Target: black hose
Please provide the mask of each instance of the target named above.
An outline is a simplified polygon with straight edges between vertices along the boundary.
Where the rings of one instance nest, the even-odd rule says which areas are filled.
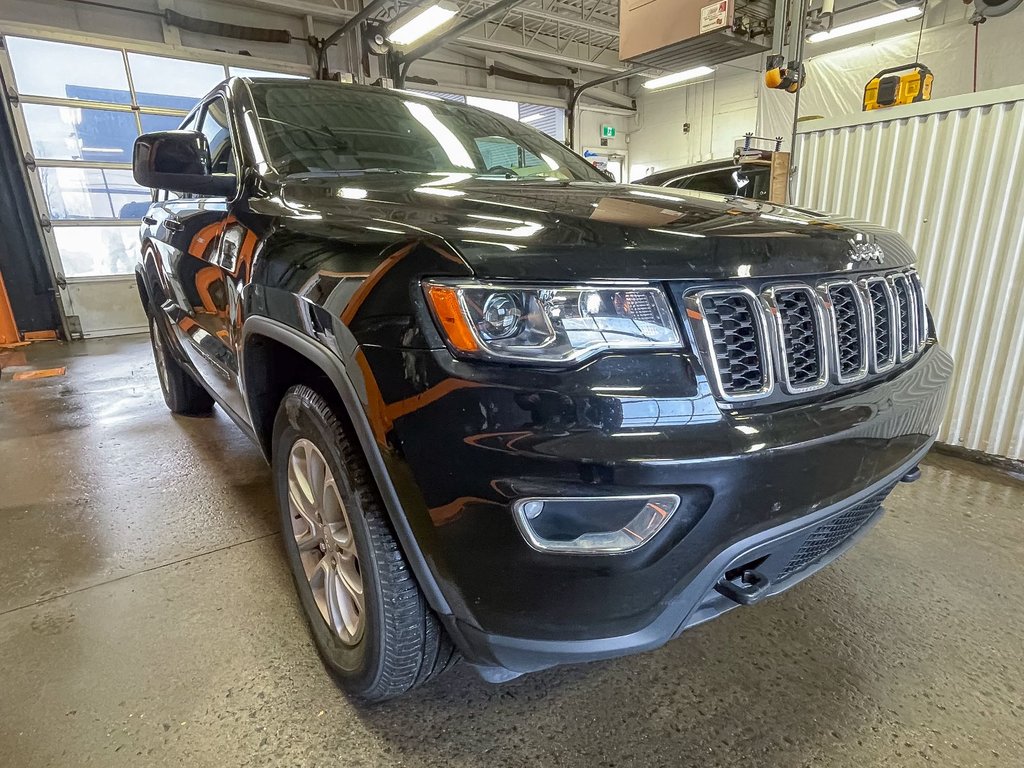
[[[289,43],[293,40],[291,33],[287,30],[251,27],[193,18],[168,9],[164,11],[164,18],[167,24],[188,31],[220,37],[270,43]]]
[[[541,76],[523,73],[492,64],[487,70],[490,76],[496,76],[528,83],[550,86],[561,87],[574,88],[576,82],[570,78],[564,78]]]

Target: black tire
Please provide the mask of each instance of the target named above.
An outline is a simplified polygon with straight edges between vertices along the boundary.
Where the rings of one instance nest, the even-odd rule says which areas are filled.
[[[313,389],[304,385],[290,388],[283,398],[274,423],[272,461],[285,553],[315,645],[330,673],[346,692],[367,701],[381,701],[401,695],[433,678],[455,664],[459,655],[425,599],[395,538],[365,457],[327,401]],[[326,621],[316,601],[297,545],[288,493],[289,464],[292,448],[302,439],[312,442],[319,450],[334,479],[347,516],[357,558],[364,602],[361,634],[354,644],[346,644]]]
[[[157,324],[155,318],[151,316],[149,322],[151,341],[158,378],[166,405],[175,414],[192,416],[209,415],[215,403],[210,395],[172,356],[166,346],[166,341]]]

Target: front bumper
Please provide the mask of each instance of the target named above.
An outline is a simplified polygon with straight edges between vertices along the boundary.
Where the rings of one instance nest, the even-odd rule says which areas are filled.
[[[570,374],[452,363],[443,353],[362,348],[381,397],[371,416],[388,442],[385,460],[422,553],[453,613],[441,617],[464,654],[475,664],[525,672],[563,663],[604,658],[657,647],[684,630],[738,604],[715,589],[726,573],[752,563],[768,583],[758,599],[789,587],[835,557],[878,517],[881,497],[920,460],[932,443],[945,401],[952,361],[934,342],[906,370],[858,392],[763,412],[722,411],[685,354],[609,356]],[[573,555],[539,552],[528,546],[512,518],[511,502],[532,495],[660,494],[674,492],[691,501],[692,514],[676,515],[652,541],[635,552],[618,555]],[[819,548],[795,570],[790,565],[804,545],[826,537],[828,524],[845,533],[839,547]],[[615,382],[635,382],[627,394]],[[856,521],[849,513],[861,504]]]

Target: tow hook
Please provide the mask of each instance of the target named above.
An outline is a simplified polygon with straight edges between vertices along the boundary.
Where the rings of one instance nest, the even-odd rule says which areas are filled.
[[[901,483],[912,483],[918,480],[921,476],[922,472],[919,466],[915,466],[899,479]]]
[[[742,605],[751,605],[764,597],[770,585],[770,580],[755,568],[738,568],[727,572],[715,585],[715,589],[724,596]]]

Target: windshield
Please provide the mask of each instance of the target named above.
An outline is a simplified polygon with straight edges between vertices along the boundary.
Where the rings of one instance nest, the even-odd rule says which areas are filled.
[[[597,170],[551,137],[518,122],[487,111],[399,92],[327,83],[278,83],[249,84],[270,164],[283,175],[392,173],[458,173],[512,179],[538,179],[608,181]]]

